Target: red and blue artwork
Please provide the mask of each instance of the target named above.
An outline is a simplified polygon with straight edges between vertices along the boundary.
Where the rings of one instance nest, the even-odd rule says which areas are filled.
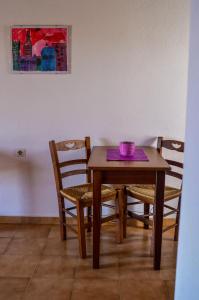
[[[55,26],[57,27],[33,27],[15,26],[11,28],[12,48],[12,55],[13,71],[18,72],[59,72],[70,73],[70,59],[69,55],[70,41],[69,37],[70,33],[70,26],[61,27]]]

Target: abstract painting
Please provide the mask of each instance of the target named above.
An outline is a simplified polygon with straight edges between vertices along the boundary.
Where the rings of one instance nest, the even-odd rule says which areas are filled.
[[[70,73],[71,69],[70,55],[71,31],[71,26],[12,26],[11,31],[12,57],[12,71],[19,73]]]

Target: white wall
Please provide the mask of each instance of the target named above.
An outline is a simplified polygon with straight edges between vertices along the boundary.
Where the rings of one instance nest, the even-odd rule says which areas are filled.
[[[199,33],[199,4],[198,0],[192,0],[192,13],[191,20],[190,43],[190,54],[189,73],[188,90],[187,123],[186,134],[185,169],[181,216],[177,266],[176,285],[175,300],[185,300],[189,299],[194,300],[199,300],[199,250],[198,227],[199,203],[199,195],[198,191],[199,179],[199,137],[198,139],[199,124],[198,120],[199,104],[198,100],[199,96]]]
[[[133,139],[139,144],[152,144],[154,136],[161,135],[183,138],[184,134],[188,48],[189,0],[38,0],[0,0],[0,102],[0,215],[13,215],[52,216],[57,215],[57,204],[55,194],[54,182],[48,148],[48,140],[53,138],[57,139],[78,138],[90,135],[94,144],[116,144],[123,139]],[[13,24],[72,24],[72,75],[22,75],[10,74],[8,62],[10,54],[9,27]],[[27,158],[25,162],[19,161],[14,157],[15,149],[21,147],[27,149]]]

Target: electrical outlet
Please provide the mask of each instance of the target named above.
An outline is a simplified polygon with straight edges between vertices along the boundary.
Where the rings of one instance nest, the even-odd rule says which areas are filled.
[[[26,157],[26,150],[24,149],[16,149],[15,154],[18,159],[25,159]]]

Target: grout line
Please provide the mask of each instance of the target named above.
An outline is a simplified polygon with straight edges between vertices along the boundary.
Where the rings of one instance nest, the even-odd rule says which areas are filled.
[[[39,258],[38,264],[36,264],[35,268],[32,274],[31,278],[35,276],[33,275],[36,275],[41,261],[42,256],[40,254],[40,260]]]
[[[38,262],[38,264],[36,264],[36,265],[31,277],[30,277],[25,289],[24,290],[23,294],[21,299],[23,300],[25,296],[27,290],[30,285],[32,279],[35,274],[36,274],[40,264],[41,260],[41,255],[39,256],[40,258]]]
[[[119,300],[123,299],[121,297],[121,281],[119,276],[118,289],[119,287]]]
[[[29,277],[29,279],[25,288],[21,297],[21,300],[26,299],[24,298],[27,290],[30,285],[30,284],[32,277]]]
[[[11,237],[10,241],[8,243],[7,247],[6,247],[1,255],[5,255],[10,245],[14,239],[14,235],[13,237]]]
[[[71,288],[69,299],[70,300],[72,299],[73,291],[75,280],[73,277],[72,287]]]

